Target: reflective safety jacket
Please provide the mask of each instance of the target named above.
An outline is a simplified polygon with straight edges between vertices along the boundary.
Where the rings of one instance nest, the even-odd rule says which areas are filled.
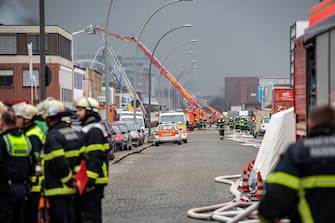
[[[233,120],[229,120],[229,126],[234,126],[234,121]]]
[[[89,117],[85,125],[82,129],[84,145],[84,149],[83,150],[87,158],[86,164],[87,166],[87,174],[89,178],[87,185],[87,187],[91,187],[96,185],[100,185],[102,186],[107,185],[108,181],[108,165],[109,159],[108,161],[109,144],[107,138],[107,134],[101,123],[99,119],[94,117]]]
[[[224,121],[219,121],[217,125],[218,130],[224,130],[225,129],[225,125]]]
[[[274,222],[275,219],[280,219],[286,217],[290,218],[291,222],[317,223],[332,222],[334,218],[333,202],[335,198],[335,126],[325,126],[317,126],[311,130],[310,138],[291,145],[286,152],[281,158],[273,173],[266,178],[266,193],[260,203],[259,208],[260,219],[264,222]]]
[[[28,138],[23,134],[16,128],[14,129],[10,129],[0,134],[0,184],[4,185],[10,185],[16,183],[28,183],[28,181],[33,169],[32,158],[32,153],[31,144]]]
[[[76,190],[73,186],[73,171],[78,164],[79,166],[80,160],[81,139],[78,133],[73,130],[64,123],[60,122],[54,126],[49,129],[48,135],[46,139],[44,155],[43,154],[42,164],[44,172],[44,178],[45,176],[44,185],[45,195],[49,197],[52,196],[64,196],[76,194]]]
[[[42,150],[45,143],[46,138],[45,134],[42,129],[38,126],[34,124],[31,125],[23,129],[24,134],[28,137],[30,141],[32,146],[32,150],[34,154],[34,165],[35,167],[40,166],[41,156]],[[39,173],[34,173],[31,178],[31,192],[34,193],[40,193],[41,191],[41,184],[43,179],[42,175],[39,175]],[[36,167],[35,170],[36,172]]]

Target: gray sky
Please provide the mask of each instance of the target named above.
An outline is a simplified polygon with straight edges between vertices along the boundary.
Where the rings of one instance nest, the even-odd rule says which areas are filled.
[[[199,77],[199,92],[204,96],[220,93],[220,89],[224,84],[224,76],[265,76],[270,77],[289,76],[289,28],[295,21],[308,19],[309,9],[319,1],[315,0],[195,0],[192,2],[183,2],[175,4],[164,9],[154,16],[148,25],[142,37],[142,42],[152,51],[155,44],[164,33],[177,26],[189,23],[194,27],[181,29],[170,34],[162,41],[157,50],[156,55],[158,59],[163,60],[170,49],[182,42],[192,39],[199,39],[198,43],[190,44],[177,50],[174,55],[182,54],[190,50],[195,50],[197,54],[185,56],[171,64],[168,68],[171,72],[186,63],[185,68],[192,66],[191,60],[196,59],[198,68],[196,73]],[[80,30],[89,24],[103,25],[105,21],[109,0],[45,0],[46,12],[46,24],[53,25],[59,25],[71,32]],[[143,23],[153,11],[171,0],[114,0],[111,13],[109,30],[115,33],[127,35],[138,33]],[[34,21],[38,24],[38,0],[0,0],[0,23],[6,24],[27,23]],[[75,54],[93,54],[103,43],[100,35],[90,36],[82,34],[75,36]],[[109,39],[117,53],[126,56],[132,56],[134,52],[134,45],[125,41]]]

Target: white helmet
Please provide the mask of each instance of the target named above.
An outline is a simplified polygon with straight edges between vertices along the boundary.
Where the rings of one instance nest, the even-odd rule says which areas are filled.
[[[37,115],[38,111],[36,107],[32,105],[24,103],[21,103],[13,105],[13,109],[17,117],[21,117],[25,119],[30,120],[35,116]]]
[[[82,97],[74,101],[74,107],[78,108],[79,107],[84,108],[89,111],[92,111],[98,113],[99,111],[99,105],[98,101],[91,97]]]
[[[48,100],[46,104],[45,117],[52,117],[62,115],[65,113],[65,108],[64,104],[60,101],[56,100]]]
[[[44,116],[46,114],[48,102],[52,100],[56,100],[52,97],[49,97],[47,98],[43,101],[38,104],[37,105],[38,115]]]

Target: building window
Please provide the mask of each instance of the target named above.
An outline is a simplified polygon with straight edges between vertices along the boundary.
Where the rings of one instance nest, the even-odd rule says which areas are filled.
[[[13,70],[9,70],[10,69],[6,70],[0,70],[0,87],[13,87]]]
[[[26,40],[27,38],[27,44],[32,43],[32,48],[33,54],[40,54],[40,38],[38,34],[27,34]],[[48,54],[48,35],[45,35],[45,54]]]
[[[63,88],[62,89],[62,101],[65,102],[71,102],[72,104],[73,99],[73,95],[72,90],[67,89]]]
[[[75,72],[74,73],[74,88],[77,89],[83,89],[83,75],[79,73]]]
[[[15,54],[17,53],[16,36],[14,35],[0,35],[0,54]]]
[[[23,73],[23,87],[27,87],[34,86],[36,87],[39,86],[39,71],[37,70],[33,70],[32,73],[32,79],[33,83],[31,83],[30,73],[29,70],[23,70],[22,75]]]
[[[60,35],[59,36],[59,40],[58,51],[60,56],[65,58],[69,60],[72,60],[71,45],[71,41]]]

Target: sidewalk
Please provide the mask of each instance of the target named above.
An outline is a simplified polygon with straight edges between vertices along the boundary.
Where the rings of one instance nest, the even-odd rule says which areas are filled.
[[[147,143],[143,145],[138,147],[132,147],[132,149],[131,150],[119,151],[115,152],[114,155],[115,156],[113,160],[111,160],[111,164],[115,164],[119,162],[128,156],[135,153],[139,153],[145,149],[153,145],[151,144],[153,143]]]

